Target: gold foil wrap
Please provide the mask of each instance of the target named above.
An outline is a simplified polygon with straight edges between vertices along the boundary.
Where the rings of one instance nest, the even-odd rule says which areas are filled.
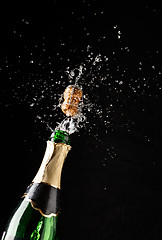
[[[33,178],[33,182],[38,183],[43,182],[60,189],[61,187],[61,174],[63,165],[66,157],[68,153],[72,146],[61,143],[56,143],[49,141],[47,141],[47,146],[43,160],[39,169],[34,179]]]

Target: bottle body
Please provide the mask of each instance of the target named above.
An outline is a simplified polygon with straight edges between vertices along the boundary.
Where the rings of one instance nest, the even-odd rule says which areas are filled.
[[[25,198],[24,197],[22,201],[21,201],[8,224],[7,229],[4,233],[2,237],[2,240],[37,240],[58,240],[59,232],[59,223],[58,225],[59,217],[60,213],[56,216],[47,217],[43,216],[40,212],[33,208],[30,202]]]
[[[58,135],[59,139],[58,143],[47,141],[47,146],[45,154],[41,165],[35,177],[32,182],[28,187],[21,200],[18,206],[14,212],[8,224],[5,232],[3,233],[2,240],[59,240],[59,229],[60,207],[60,191],[61,173],[64,162],[68,152],[71,147],[65,143],[61,143],[59,133],[58,131],[55,137],[56,141]]]

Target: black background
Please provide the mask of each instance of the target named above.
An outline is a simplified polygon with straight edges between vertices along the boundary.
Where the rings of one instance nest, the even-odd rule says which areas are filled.
[[[48,76],[45,71],[49,71],[48,58],[50,54],[56,55],[57,50],[63,59],[57,59],[53,65],[55,73],[66,68],[67,63],[73,68],[83,60],[84,54],[78,54],[89,45],[93,46],[93,50],[96,54],[100,53],[107,55],[119,48],[118,40],[113,42],[114,34],[113,26],[118,25],[122,33],[122,43],[124,47],[128,45],[131,50],[131,57],[123,59],[118,53],[118,64],[122,67],[127,67],[131,70],[126,76],[128,84],[132,73],[135,80],[137,74],[135,66],[141,61],[146,65],[143,75],[155,79],[158,86],[154,83],[149,85],[149,92],[153,96],[149,99],[147,93],[138,96],[129,94],[129,89],[125,90],[126,94],[119,99],[123,104],[122,111],[125,117],[134,122],[134,127],[130,130],[120,127],[121,115],[121,109],[116,106],[112,121],[114,121],[113,129],[106,131],[104,124],[90,115],[90,124],[96,122],[98,127],[87,134],[84,128],[72,135],[72,148],[63,169],[62,182],[62,239],[78,239],[111,240],[115,239],[128,240],[147,239],[158,240],[162,239],[162,193],[161,122],[162,118],[161,111],[161,94],[160,90],[161,75],[157,73],[161,70],[161,34],[162,14],[159,1],[130,2],[102,1],[50,1],[32,1],[2,1],[0,12],[0,22],[1,36],[0,40],[1,96],[0,102],[1,112],[1,206],[0,234],[2,233],[6,222],[27,186],[31,181],[36,173],[44,153],[49,132],[43,123],[35,121],[38,109],[32,110],[26,102],[30,102],[30,94],[28,93],[29,100],[25,101],[25,91],[17,99],[12,97],[12,89],[22,84],[22,75],[26,80],[31,73],[41,73],[44,79]],[[33,51],[33,43],[38,45],[38,50],[42,55],[44,69],[31,67],[29,53]],[[99,102],[104,109],[106,102],[107,89],[101,86],[96,93],[99,97]],[[69,49],[77,49],[78,55],[74,54],[70,57]],[[18,66],[16,58],[19,54],[23,59]],[[97,41],[102,36],[111,36],[102,42]],[[111,94],[112,104],[116,102],[115,95]],[[147,66],[156,66],[155,72]],[[42,111],[46,112],[47,100]],[[43,54],[43,43],[45,43],[46,50]],[[109,155],[107,149],[114,149]],[[53,121],[54,125],[57,120],[54,116]],[[64,48],[59,46],[65,42]],[[97,138],[93,136],[97,130]],[[112,65],[112,72],[116,71]],[[71,57],[70,63],[66,60]],[[34,78],[32,74],[30,81]],[[52,91],[57,92],[58,88]]]

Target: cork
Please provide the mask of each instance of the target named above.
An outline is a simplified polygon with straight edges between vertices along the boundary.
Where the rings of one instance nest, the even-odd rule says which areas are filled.
[[[68,116],[73,116],[78,113],[78,107],[80,100],[81,102],[82,96],[82,90],[75,86],[70,85],[70,86],[67,87],[64,92],[63,97],[64,97],[64,101],[61,106],[61,110]]]

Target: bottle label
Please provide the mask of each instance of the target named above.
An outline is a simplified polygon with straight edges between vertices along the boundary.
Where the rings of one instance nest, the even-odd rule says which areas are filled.
[[[57,216],[60,210],[60,189],[56,188],[45,183],[41,182],[42,183],[32,183],[27,189],[24,195],[25,196],[27,201],[31,202],[32,207],[40,212],[43,216],[48,217]]]
[[[33,181],[33,182],[37,183],[44,182],[50,185],[60,189],[61,175],[63,165],[66,157],[68,153],[71,148],[71,146],[66,144],[60,143],[56,143],[49,141],[47,141],[47,146],[45,154],[41,165],[38,172],[35,177]]]

